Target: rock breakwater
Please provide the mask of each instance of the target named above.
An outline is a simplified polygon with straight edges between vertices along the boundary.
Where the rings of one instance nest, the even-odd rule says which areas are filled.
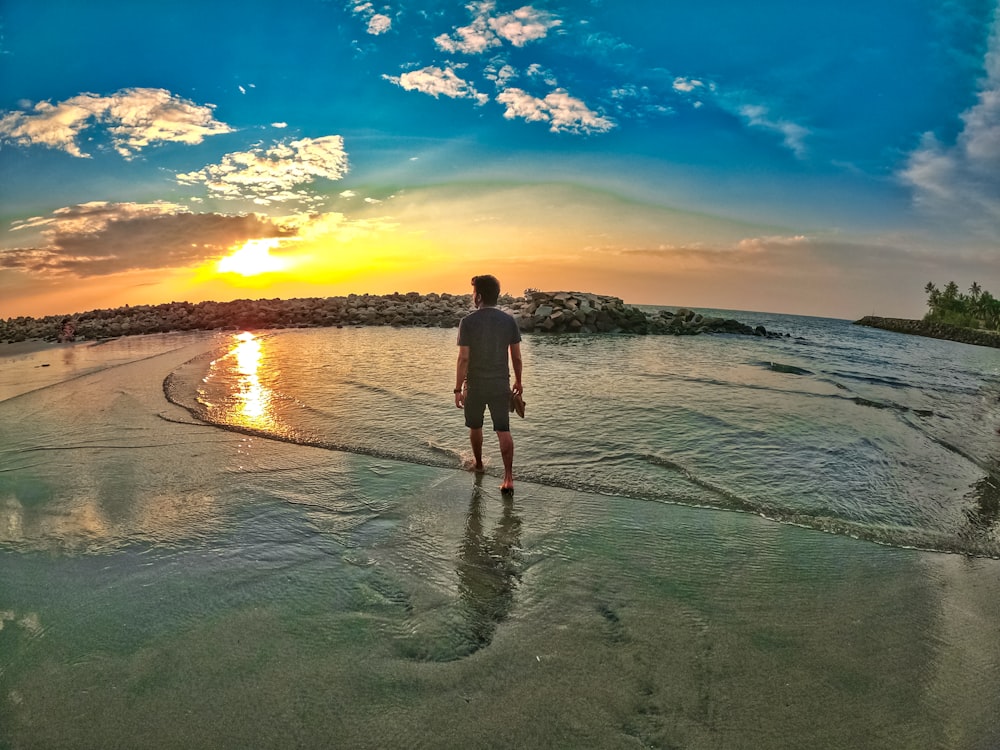
[[[0,341],[100,339],[139,334],[194,330],[273,329],[296,327],[362,326],[455,327],[472,308],[471,295],[412,293],[377,295],[368,294],[318,298],[239,300],[228,302],[175,302],[158,305],[131,306],[40,318],[22,317],[0,320]],[[524,333],[620,333],[677,335],[720,333],[780,337],[760,326],[755,328],[735,320],[704,316],[688,309],[662,310],[651,313],[625,304],[620,298],[583,292],[544,292],[529,290],[523,297],[501,296],[499,306],[513,315]]]
[[[621,298],[582,292],[547,292],[528,290],[522,299],[502,301],[502,306],[515,317],[522,331],[561,333],[568,332],[597,333],[620,332],[643,334],[678,335],[694,335],[704,333],[728,333],[777,337],[781,334],[770,333],[762,326],[753,327],[732,319],[706,316],[683,307],[673,311],[664,310],[650,313],[633,306],[626,306]]]
[[[886,318],[875,316],[865,316],[854,324],[900,333],[954,341],[962,343],[991,347],[1000,348],[1000,333],[961,327],[930,321],[906,319]]]

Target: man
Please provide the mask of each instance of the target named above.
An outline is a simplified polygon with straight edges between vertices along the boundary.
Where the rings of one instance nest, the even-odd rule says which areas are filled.
[[[459,351],[454,392],[456,408],[464,408],[466,425],[470,431],[470,441],[475,461],[475,471],[483,472],[482,452],[484,413],[488,406],[494,431],[497,435],[504,466],[503,492],[513,492],[513,474],[512,470],[514,447],[509,426],[511,392],[519,395],[523,393],[519,327],[513,317],[496,307],[500,292],[500,284],[492,274],[472,277],[475,310],[460,321],[458,341]],[[515,379],[512,389],[509,383],[508,353]]]

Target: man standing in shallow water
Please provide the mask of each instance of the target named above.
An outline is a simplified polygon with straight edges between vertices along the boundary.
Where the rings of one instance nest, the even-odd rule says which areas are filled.
[[[459,352],[454,393],[456,408],[463,408],[475,462],[475,472],[483,471],[482,453],[484,414],[488,406],[494,431],[497,435],[504,466],[504,476],[501,491],[513,492],[513,460],[514,446],[509,424],[511,393],[523,394],[519,327],[513,317],[496,307],[500,292],[500,282],[491,274],[472,277],[475,310],[460,321],[458,340]],[[515,379],[512,388],[509,383],[508,352]]]

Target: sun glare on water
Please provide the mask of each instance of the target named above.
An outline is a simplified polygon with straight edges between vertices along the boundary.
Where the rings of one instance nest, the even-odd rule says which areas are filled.
[[[289,264],[288,260],[270,255],[271,249],[278,246],[282,242],[278,239],[250,239],[242,247],[231,254],[219,260],[217,267],[219,273],[234,273],[244,276],[253,276],[265,273],[284,270]]]

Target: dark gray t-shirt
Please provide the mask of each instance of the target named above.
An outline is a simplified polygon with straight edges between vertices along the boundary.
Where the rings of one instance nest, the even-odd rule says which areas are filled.
[[[459,326],[458,345],[470,347],[468,378],[470,382],[498,379],[505,381],[509,380],[508,350],[510,345],[521,341],[520,330],[514,318],[507,313],[495,307],[483,307],[462,318]]]

